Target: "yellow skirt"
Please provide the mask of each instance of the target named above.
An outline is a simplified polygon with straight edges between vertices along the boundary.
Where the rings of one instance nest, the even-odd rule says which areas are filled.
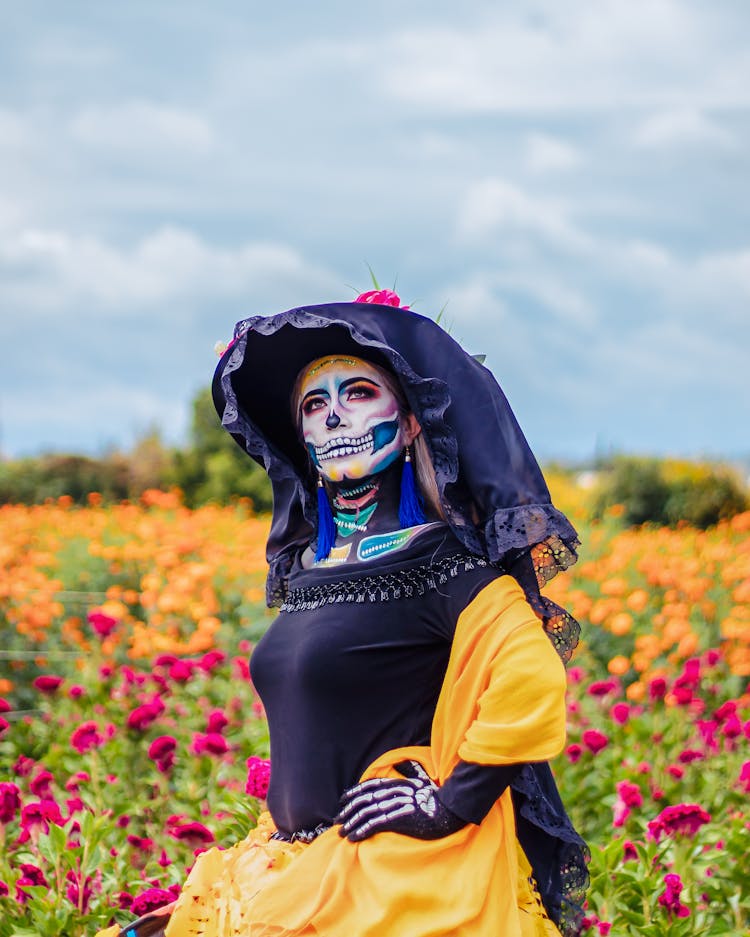
[[[446,896],[440,886],[440,873],[430,889],[430,866],[439,859],[433,853],[436,841],[427,842],[400,837],[397,844],[391,838],[398,834],[379,834],[364,843],[390,840],[393,847],[415,847],[424,860],[412,872],[393,855],[392,868],[384,868],[369,888],[357,875],[337,881],[324,874],[318,861],[343,849],[361,852],[364,844],[349,844],[333,828],[309,845],[269,839],[275,828],[269,813],[263,813],[256,828],[245,839],[227,850],[213,848],[199,856],[166,925],[165,937],[340,937],[442,937],[491,933],[496,937],[559,937],[559,931],[546,914],[533,881],[528,860],[516,840],[515,849],[515,880],[506,893],[516,896],[513,910],[506,903],[477,909],[480,919],[464,919],[468,909],[457,908],[454,899],[475,876],[461,861],[461,842],[454,843],[448,851],[459,861],[453,873],[458,891]],[[317,892],[301,902],[300,877]],[[116,937],[122,932],[116,926],[100,932],[96,937]],[[318,882],[312,883],[307,876],[317,868]],[[460,838],[461,831],[442,842]],[[389,895],[377,893],[382,884]]]

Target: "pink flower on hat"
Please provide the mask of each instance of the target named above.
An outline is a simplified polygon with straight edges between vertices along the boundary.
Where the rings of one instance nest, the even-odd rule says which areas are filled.
[[[402,305],[400,297],[393,291],[386,289],[381,289],[367,291],[359,295],[354,301],[358,303],[364,303],[384,305],[405,309],[410,307]]]

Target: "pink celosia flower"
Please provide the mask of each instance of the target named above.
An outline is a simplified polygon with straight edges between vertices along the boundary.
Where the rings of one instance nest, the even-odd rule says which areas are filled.
[[[656,700],[663,699],[666,694],[667,686],[666,680],[662,677],[654,677],[649,684],[649,696],[651,700]]]
[[[153,840],[147,837],[140,837],[134,834],[129,834],[127,837],[127,842],[137,850],[145,853],[152,852],[155,845]]]
[[[728,700],[717,709],[715,713],[715,719],[722,722],[731,716],[736,714],[737,708],[737,703],[732,700]]]
[[[623,845],[623,861],[637,860],[638,856],[637,850],[634,844],[630,841],[625,841]]]
[[[566,755],[571,763],[576,763],[580,758],[583,751],[582,746],[576,743],[571,743],[566,749]]]
[[[25,903],[29,896],[25,893],[25,887],[30,886],[38,886],[49,887],[48,882],[42,870],[37,866],[30,863],[21,863],[19,867],[23,875],[16,882],[16,897],[20,902]]]
[[[726,720],[721,729],[722,734],[728,739],[731,740],[735,739],[742,735],[742,723],[736,714],[731,714]]]
[[[100,734],[98,724],[93,721],[85,721],[75,728],[72,733],[70,739],[71,746],[78,752],[82,754],[94,748],[101,747],[104,743],[104,737]]]
[[[30,775],[36,764],[34,760],[24,755],[19,755],[13,766],[13,774],[19,777],[26,777]]]
[[[394,292],[385,288],[384,290],[371,290],[360,294],[355,300],[355,302],[362,303],[368,303],[396,307],[408,310],[409,306],[403,306],[399,296]]]
[[[624,780],[617,783],[616,788],[618,795],[628,807],[640,807],[643,803],[642,793],[638,785],[626,780]]]
[[[151,759],[157,761],[162,759],[167,755],[173,752],[177,746],[177,742],[174,737],[167,735],[163,735],[156,738],[151,742],[148,750],[148,754]]]
[[[617,793],[617,798],[613,807],[613,826],[616,828],[622,827],[627,820],[633,807],[638,807],[642,806],[643,800],[640,788],[634,783],[625,780],[617,783],[616,787]]]
[[[622,725],[628,722],[630,715],[630,708],[628,704],[623,702],[618,702],[611,708],[611,715],[614,721],[619,724]]]
[[[20,790],[16,784],[11,782],[0,782],[0,824],[8,824],[14,820],[21,806]]]
[[[29,786],[32,793],[39,798],[49,798],[52,796],[51,785],[54,780],[53,774],[44,768],[31,780]]]
[[[166,735],[158,737],[152,741],[149,747],[148,752],[149,757],[156,763],[157,768],[160,772],[165,774],[169,772],[174,763],[174,753],[177,746],[176,738]]]
[[[684,776],[684,768],[679,765],[672,764],[668,766],[667,770],[670,775],[675,778],[679,780]]]
[[[261,799],[265,799],[267,795],[270,778],[270,771],[271,765],[269,760],[264,759],[254,756],[247,759],[247,769],[248,773],[245,790],[247,794]]]
[[[690,912],[689,908],[680,901],[680,895],[683,889],[683,884],[678,874],[670,873],[664,876],[665,891],[659,897],[658,901],[660,905],[666,909],[669,914],[682,918],[689,916]]]
[[[245,681],[250,681],[250,676],[249,663],[247,659],[243,657],[238,656],[233,658],[232,663],[233,666],[237,671],[240,678]]]
[[[224,737],[216,733],[209,733],[205,734],[195,733],[192,740],[191,751],[197,755],[205,754],[212,755],[221,755],[227,752],[230,747]]]
[[[127,727],[139,731],[143,731],[157,719],[165,709],[165,705],[159,696],[155,695],[150,702],[145,703],[137,707],[129,713],[126,722]]]
[[[96,634],[101,638],[105,638],[112,634],[116,629],[118,624],[118,620],[104,613],[101,610],[95,609],[88,613],[87,618],[88,622]]]
[[[6,882],[0,880],[0,898],[5,897],[9,894],[9,888]]]
[[[170,830],[170,835],[179,840],[187,842],[191,846],[205,845],[214,842],[214,836],[209,829],[199,822],[191,822],[177,825]]]
[[[189,681],[193,673],[194,665],[192,662],[184,660],[178,660],[172,664],[169,670],[169,677],[179,683],[185,683]]]
[[[585,674],[582,668],[575,666],[568,669],[568,679],[569,683],[574,684],[578,684],[582,682],[585,676]]]
[[[47,694],[54,694],[63,682],[63,678],[56,675],[40,675],[33,680],[33,686],[41,692]]]
[[[173,893],[161,888],[150,888],[139,895],[131,901],[129,908],[130,912],[138,916],[142,916],[150,912],[163,907],[171,903],[174,899]]]
[[[61,827],[64,823],[58,803],[51,799],[42,799],[36,802],[27,803],[22,809],[21,816],[22,835],[36,829],[40,829],[46,834],[49,829],[49,822]],[[23,841],[27,841],[28,835]]]
[[[6,698],[0,697],[0,713],[3,713],[12,711],[12,707]]]
[[[608,745],[609,741],[608,737],[603,733],[595,729],[585,730],[582,736],[582,742],[594,755],[602,750]]]
[[[68,696],[72,699],[77,699],[85,695],[85,689],[83,686],[76,684],[69,686],[68,692]]]
[[[652,821],[648,822],[648,834],[652,839],[659,841],[663,835],[684,835],[690,837],[694,836],[700,827],[712,820],[710,814],[697,804],[681,804],[667,807]]]
[[[221,733],[224,728],[228,725],[229,721],[225,713],[221,710],[217,709],[212,711],[209,715],[207,723],[207,733]]]
[[[588,694],[595,697],[601,697],[616,692],[619,688],[619,681],[613,678],[605,680],[595,681],[590,684],[587,690]]]
[[[214,668],[222,663],[226,659],[226,655],[222,652],[217,650],[212,650],[203,655],[198,662],[197,666],[206,673],[211,672]]]
[[[73,905],[81,908],[84,913],[87,911],[90,898],[93,892],[93,884],[91,878],[87,877],[83,884],[82,896],[81,897],[80,878],[73,870],[69,870],[66,876],[66,880],[70,883],[66,890],[66,896]]]
[[[678,760],[683,764],[689,764],[695,761],[702,760],[704,756],[703,752],[693,749],[684,749],[678,756]]]
[[[750,761],[745,761],[742,766],[739,777],[739,782],[743,785],[745,793],[750,793]]]

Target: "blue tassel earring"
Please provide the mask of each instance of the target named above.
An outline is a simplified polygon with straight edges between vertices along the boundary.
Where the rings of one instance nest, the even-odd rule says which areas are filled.
[[[399,511],[399,522],[402,529],[426,523],[422,498],[417,488],[411,458],[410,450],[407,445],[405,452],[405,457],[402,472]]]
[[[314,561],[319,562],[327,558],[335,541],[337,531],[326,491],[323,482],[322,475],[319,475],[317,492],[318,514],[317,547]]]

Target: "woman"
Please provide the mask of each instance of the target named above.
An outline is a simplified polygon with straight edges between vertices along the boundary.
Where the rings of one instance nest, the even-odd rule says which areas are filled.
[[[282,609],[251,657],[252,676],[268,713],[272,766],[267,813],[245,841],[226,851],[212,850],[200,856],[172,913],[165,935],[318,935],[322,937],[418,937],[456,935],[519,937],[576,933],[585,875],[584,846],[566,818],[547,763],[565,744],[564,660],[576,642],[577,627],[566,613],[540,596],[538,584],[575,560],[576,532],[550,502],[547,486],[504,397],[490,373],[431,321],[400,307],[395,293],[366,293],[355,303],[307,307],[240,323],[216,370],[212,393],[223,424],[250,455],[266,467],[274,488],[274,516],[268,544],[268,600]]]

